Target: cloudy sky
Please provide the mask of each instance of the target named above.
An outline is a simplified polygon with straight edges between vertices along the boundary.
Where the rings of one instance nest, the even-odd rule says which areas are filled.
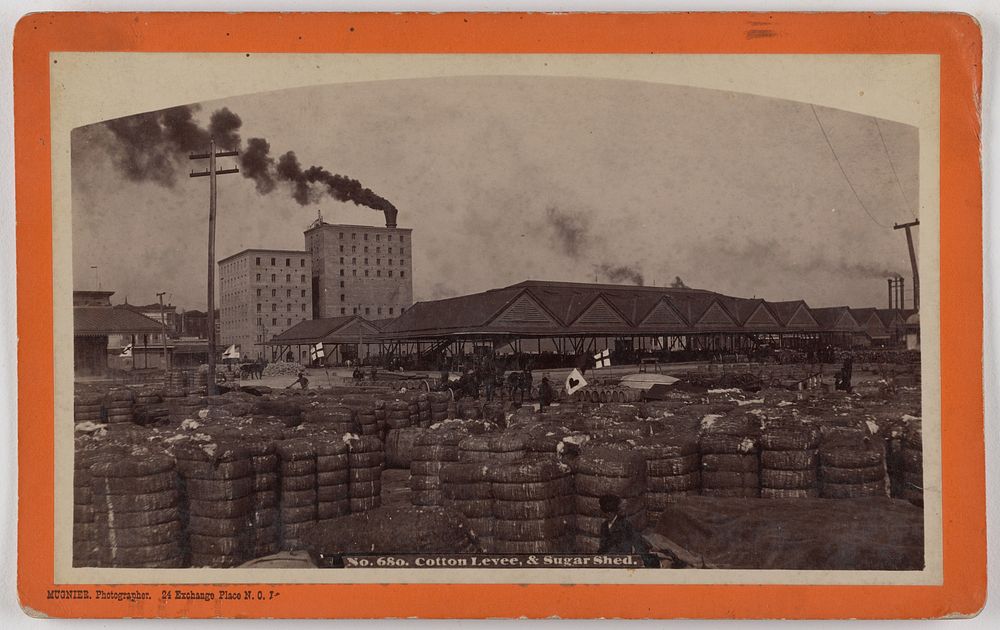
[[[74,287],[103,288],[116,291],[114,302],[153,303],[157,291],[167,291],[173,303],[187,309],[205,307],[208,180],[188,177],[188,170],[205,166],[186,159],[187,143],[199,142],[214,113],[225,108],[240,118],[236,129],[232,117],[216,116],[216,130],[246,149],[251,138],[266,138],[274,161],[293,150],[304,169],[312,164],[354,179],[399,209],[398,225],[413,228],[414,299],[434,299],[536,279],[668,284],[678,275],[688,285],[738,296],[805,300],[812,305],[885,306],[888,274],[910,275],[905,239],[891,224],[912,219],[917,210],[917,128],[802,103],[704,89],[628,81],[538,77],[457,77],[320,86],[243,96],[191,106],[192,120],[185,120],[186,109],[76,128],[72,140]],[[322,184],[314,184],[299,204],[292,185],[271,170],[274,182],[235,175],[219,177],[218,259],[250,247],[302,249],[303,231],[321,209],[326,222],[383,225],[382,213],[329,196]]]

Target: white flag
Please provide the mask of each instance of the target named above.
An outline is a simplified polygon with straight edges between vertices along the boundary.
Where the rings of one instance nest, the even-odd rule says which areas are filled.
[[[122,350],[120,357],[132,357],[133,344],[129,343]]]
[[[239,347],[235,343],[227,348],[224,352],[222,356],[223,359],[239,359],[240,357]]]
[[[595,368],[611,367],[610,350],[606,349],[594,355],[595,363]]]
[[[312,362],[317,360],[325,357],[324,346],[322,342],[320,342],[313,346],[310,347],[310,355]]]
[[[569,374],[565,382],[566,394],[571,395],[586,386],[587,382],[577,368],[574,368]]]

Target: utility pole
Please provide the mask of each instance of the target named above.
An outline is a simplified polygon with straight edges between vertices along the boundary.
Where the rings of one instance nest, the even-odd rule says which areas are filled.
[[[902,224],[894,224],[893,229],[896,230],[903,229],[905,230],[912,272],[913,278],[913,282],[912,297],[914,310],[919,310],[919,276],[916,255],[911,232],[911,228],[919,226],[919,220],[915,219],[914,221]],[[900,308],[902,308],[902,302],[900,302]]]
[[[216,151],[216,144],[213,136],[210,142],[208,153],[188,155],[190,160],[209,159],[209,168],[205,171],[191,172],[189,177],[210,177],[210,183],[208,254],[207,312],[208,338],[208,356],[207,395],[216,395],[215,360],[216,349],[214,293],[215,285],[215,233],[217,198],[217,175],[239,173],[239,168],[223,169],[216,169],[216,159],[220,157],[234,157],[238,155],[238,151]]]
[[[163,365],[165,373],[169,368],[168,363],[166,341],[166,326],[164,310],[163,297],[166,292],[159,292],[156,294],[159,299],[160,308],[162,337]]]
[[[100,279],[99,272],[99,267],[96,265],[91,265],[90,268],[94,270],[95,270],[95,278],[97,286],[97,290],[100,291],[101,289]]]

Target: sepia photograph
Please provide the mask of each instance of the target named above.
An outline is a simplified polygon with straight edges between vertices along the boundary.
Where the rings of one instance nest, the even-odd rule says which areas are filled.
[[[717,570],[760,572],[773,581],[918,581],[941,562],[925,531],[939,528],[938,470],[925,464],[928,434],[922,427],[926,404],[921,339],[921,218],[934,217],[922,131],[901,95],[898,115],[837,106],[842,99],[768,96],[765,89],[718,89],[683,80],[705,62],[686,58],[677,80],[650,80],[624,62],[509,58],[488,64],[468,55],[458,66],[408,57],[413,77],[364,79],[368,61],[361,55],[341,77],[143,109],[72,126],[68,144],[67,283],[72,299],[72,418],[69,444],[63,514],[70,513],[73,570],[143,569],[172,582],[186,569],[276,570],[297,580],[349,582],[374,569],[381,581],[455,568],[498,581],[547,569],[657,582],[711,579]],[[771,58],[749,63],[772,70],[798,63]],[[880,63],[845,61],[835,76]],[[928,67],[907,59],[919,86]],[[886,59],[878,72],[898,72],[903,65]]]

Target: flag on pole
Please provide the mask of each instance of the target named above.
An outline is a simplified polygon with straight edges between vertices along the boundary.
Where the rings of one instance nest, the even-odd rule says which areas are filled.
[[[611,366],[610,349],[606,349],[594,355],[595,363],[595,369]]]
[[[120,357],[132,357],[133,348],[133,344],[129,342],[122,350]]]
[[[569,374],[565,382],[566,394],[571,395],[586,386],[587,382],[578,369],[574,368]]]
[[[222,356],[223,359],[240,359],[239,345],[233,344],[228,347],[224,352]]]
[[[310,346],[310,357],[312,361],[316,361],[325,357],[324,346],[321,341],[313,346]]]

